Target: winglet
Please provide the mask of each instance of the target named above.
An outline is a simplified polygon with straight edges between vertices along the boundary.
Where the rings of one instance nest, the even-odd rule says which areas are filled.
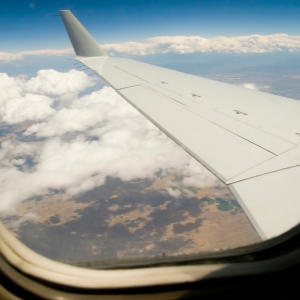
[[[95,40],[69,10],[61,10],[60,13],[62,19],[69,37],[75,51],[76,55],[81,56],[87,57],[104,56],[109,56],[105,52]]]

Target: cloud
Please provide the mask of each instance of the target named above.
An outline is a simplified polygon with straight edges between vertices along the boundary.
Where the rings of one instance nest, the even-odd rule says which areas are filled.
[[[51,190],[60,190],[62,199],[69,199],[79,194],[104,184],[108,176],[117,177],[124,181],[140,178],[155,178],[160,170],[163,175],[170,174],[184,174],[183,179],[178,183],[180,187],[173,197],[178,197],[180,192],[186,194],[185,186],[207,187],[220,185],[217,178],[200,165],[149,121],[123,99],[110,87],[105,87],[95,92],[79,97],[78,91],[95,84],[94,80],[74,70],[66,73],[61,73],[51,70],[39,71],[36,77],[29,79],[0,74],[7,85],[0,104],[2,120],[9,124],[13,123],[18,130],[27,130],[23,133],[29,138],[27,143],[12,137],[8,140],[2,140],[0,151],[1,170],[0,175],[0,212],[13,213],[15,205],[24,200],[36,195],[49,194]],[[68,102],[64,101],[64,95],[76,92]],[[172,193],[170,186],[166,186],[166,192]],[[30,120],[31,124],[21,123],[25,120]],[[46,138],[36,141],[36,136]],[[27,165],[28,158],[31,162],[31,166]],[[75,78],[75,84],[71,80]]]
[[[166,189],[169,195],[175,198],[179,198],[182,194],[180,190],[178,189],[172,188],[168,188]]]
[[[73,101],[69,108],[63,107],[61,110],[57,111],[55,115],[46,122],[34,124],[28,128],[25,134],[28,135],[35,133],[39,137],[55,136],[62,135],[68,132],[79,131],[84,131],[91,128],[97,124],[101,124],[119,116],[121,111],[123,115],[123,123],[125,119],[124,115],[125,115],[127,111],[129,119],[133,115],[137,115],[136,111],[119,97],[111,88],[105,87],[103,89]],[[108,128],[104,127],[104,128],[94,130],[89,134],[94,135],[100,135]]]
[[[53,114],[54,114],[54,110],[50,107],[53,102],[53,100],[46,96],[42,95],[36,95],[29,93],[20,98],[13,98],[3,102],[0,107],[0,117],[2,121],[9,123],[19,123],[28,120],[41,120],[46,118]]]
[[[9,99],[21,97],[23,92],[22,85],[22,80],[17,77],[10,77],[6,74],[4,73],[0,73],[0,104],[4,101]]]
[[[245,83],[241,85],[243,87],[254,90],[259,90],[259,88],[253,83]]]
[[[21,143],[9,140],[6,140],[1,143],[0,154],[0,166],[1,168],[6,167],[14,167],[14,165],[19,166],[24,165],[25,161],[24,157],[29,157],[29,156],[33,157],[37,155],[39,149],[37,145],[30,143]]]
[[[265,85],[252,83],[242,83],[244,84],[239,84],[237,85],[248,89],[263,91],[267,92],[269,91],[271,87],[269,85]]]
[[[95,84],[94,79],[90,78],[83,71],[71,70],[67,73],[63,73],[51,70],[42,70],[38,71],[37,76],[29,79],[29,80],[19,77],[10,77],[6,74],[0,72],[0,120],[11,124],[18,123],[28,120],[32,120],[34,121],[43,120],[55,114],[55,110],[51,107],[56,99],[65,100],[75,97],[78,93]]]
[[[48,95],[55,96],[62,96],[70,93],[73,94],[74,92],[77,93],[84,90],[88,87],[93,86],[95,83],[93,77],[89,77],[82,71],[75,70],[73,69],[66,73],[59,72],[52,69],[48,70],[42,70],[38,71],[37,76],[32,78],[25,83],[25,90],[29,92]]]
[[[38,217],[37,213],[33,213],[29,212],[31,213],[26,213],[20,218],[16,221],[12,222],[9,224],[11,228],[18,228],[21,224],[26,222],[29,221],[34,221],[38,219]]]
[[[67,48],[69,49],[52,49],[40,50],[26,51],[15,53],[0,52],[0,61],[7,62],[13,61],[20,60],[27,56],[59,56],[73,54],[74,52],[75,51],[71,48]]]
[[[216,186],[216,185],[220,186],[223,184],[220,182],[217,183],[216,179],[217,178],[210,173],[210,172],[194,159],[191,159],[188,164],[184,167],[183,171],[184,177],[182,180],[182,184],[186,186],[192,186],[198,188],[208,188],[212,186]]]
[[[292,52],[300,50],[300,36],[290,36],[286,34],[260,35],[256,34],[254,35],[231,37],[222,37],[204,38],[200,36],[164,36],[151,38],[147,39],[145,43],[128,42],[121,44],[110,44],[102,46],[107,52],[132,54],[137,55],[144,55],[166,53],[174,53],[183,54],[201,52],[203,53],[208,52],[243,53],[263,53],[281,51],[288,51]]]
[[[219,36],[211,38],[206,38],[199,36],[164,36],[148,38],[145,43],[131,41],[123,43],[106,44],[102,45],[106,52],[113,56],[120,54],[143,55],[163,54],[172,53],[182,54],[195,53],[217,52],[230,53],[263,53],[283,51],[296,52],[300,50],[300,36],[292,36],[287,34],[281,33],[282,34],[262,35],[256,34],[244,36],[232,37]],[[45,50],[27,51],[15,53],[8,53],[0,52],[0,61],[9,62],[9,61],[20,60],[27,56],[59,56],[74,53],[73,49],[50,50]]]

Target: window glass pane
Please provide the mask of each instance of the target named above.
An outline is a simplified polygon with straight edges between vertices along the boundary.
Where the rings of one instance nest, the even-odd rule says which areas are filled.
[[[228,187],[144,117],[97,77],[87,75],[65,58],[74,57],[69,54],[61,57],[51,57],[45,62],[43,57],[23,58],[23,65],[14,65],[1,62],[0,89],[0,218],[11,233],[36,252],[53,259],[66,262],[77,262],[116,259],[171,256],[219,251],[250,245],[283,233],[298,223],[297,179],[299,175],[299,154],[289,157],[288,151],[273,155],[279,157],[284,154],[294,165],[282,165],[281,171],[271,169],[267,189],[262,194],[260,180],[264,172],[253,175],[251,190],[246,186],[244,178],[240,177],[235,194],[247,191],[247,203],[235,198]],[[268,53],[226,53],[227,46],[219,53],[215,52],[203,53],[163,53],[140,55],[129,55],[123,45],[106,45],[113,55],[118,54],[164,67],[251,89],[299,100],[299,53],[276,52]],[[291,122],[291,113],[281,118],[270,135],[292,145],[292,153],[296,153],[300,135],[296,122]],[[283,124],[289,123],[293,129],[286,139],[281,137]],[[261,224],[277,230],[263,236],[257,229]],[[251,211],[241,208],[256,201],[257,206]],[[245,112],[237,109],[234,118],[242,117]],[[282,175],[276,182],[271,179],[278,174]],[[261,130],[262,123],[257,122],[255,128]],[[141,44],[131,44],[133,48]]]

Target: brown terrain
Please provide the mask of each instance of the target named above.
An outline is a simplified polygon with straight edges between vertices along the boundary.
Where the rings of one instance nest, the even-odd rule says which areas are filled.
[[[32,239],[32,235],[22,233],[23,228],[30,225],[41,226],[48,229],[69,227],[68,232],[52,234],[48,239],[66,243],[65,236],[75,236],[78,249],[84,244],[89,250],[89,254],[85,253],[85,257],[101,259],[109,249],[109,255],[116,258],[120,258],[157,255],[162,252],[166,255],[176,255],[225,250],[256,243],[261,240],[240,207],[236,205],[226,212],[218,209],[219,204],[216,200],[216,195],[227,203],[235,201],[227,188],[198,189],[193,201],[188,199],[175,199],[164,192],[170,180],[174,180],[174,176],[168,176],[155,181],[147,188],[140,191],[140,198],[152,191],[156,192],[157,198],[164,194],[163,199],[159,205],[151,205],[150,201],[146,202],[138,199],[130,203],[124,203],[124,198],[119,187],[114,190],[107,199],[98,199],[94,198],[84,202],[80,202],[73,200],[61,201],[57,195],[46,196],[41,201],[28,200],[19,205],[13,218],[3,218],[5,225],[26,244],[27,239]],[[77,222],[86,226],[86,222],[94,223],[93,232],[71,227]],[[36,214],[36,218],[26,220],[22,223],[20,219],[30,213]],[[125,231],[112,238],[111,233],[121,229]],[[185,206],[179,208],[174,203],[186,202]],[[86,219],[83,217],[88,207],[91,211]],[[63,247],[76,247],[72,244],[68,244]],[[35,246],[40,240],[34,240]]]

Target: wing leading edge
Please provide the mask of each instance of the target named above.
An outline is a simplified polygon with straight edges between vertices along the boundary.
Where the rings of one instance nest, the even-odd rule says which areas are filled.
[[[282,234],[300,222],[300,189],[298,184],[300,177],[300,133],[300,102],[295,100],[243,88],[155,66],[129,59],[108,56],[100,47],[73,15],[70,11],[61,11],[60,13],[79,61],[97,73],[108,83],[126,100],[177,143],[224,182],[232,191],[262,239],[268,239]]]

